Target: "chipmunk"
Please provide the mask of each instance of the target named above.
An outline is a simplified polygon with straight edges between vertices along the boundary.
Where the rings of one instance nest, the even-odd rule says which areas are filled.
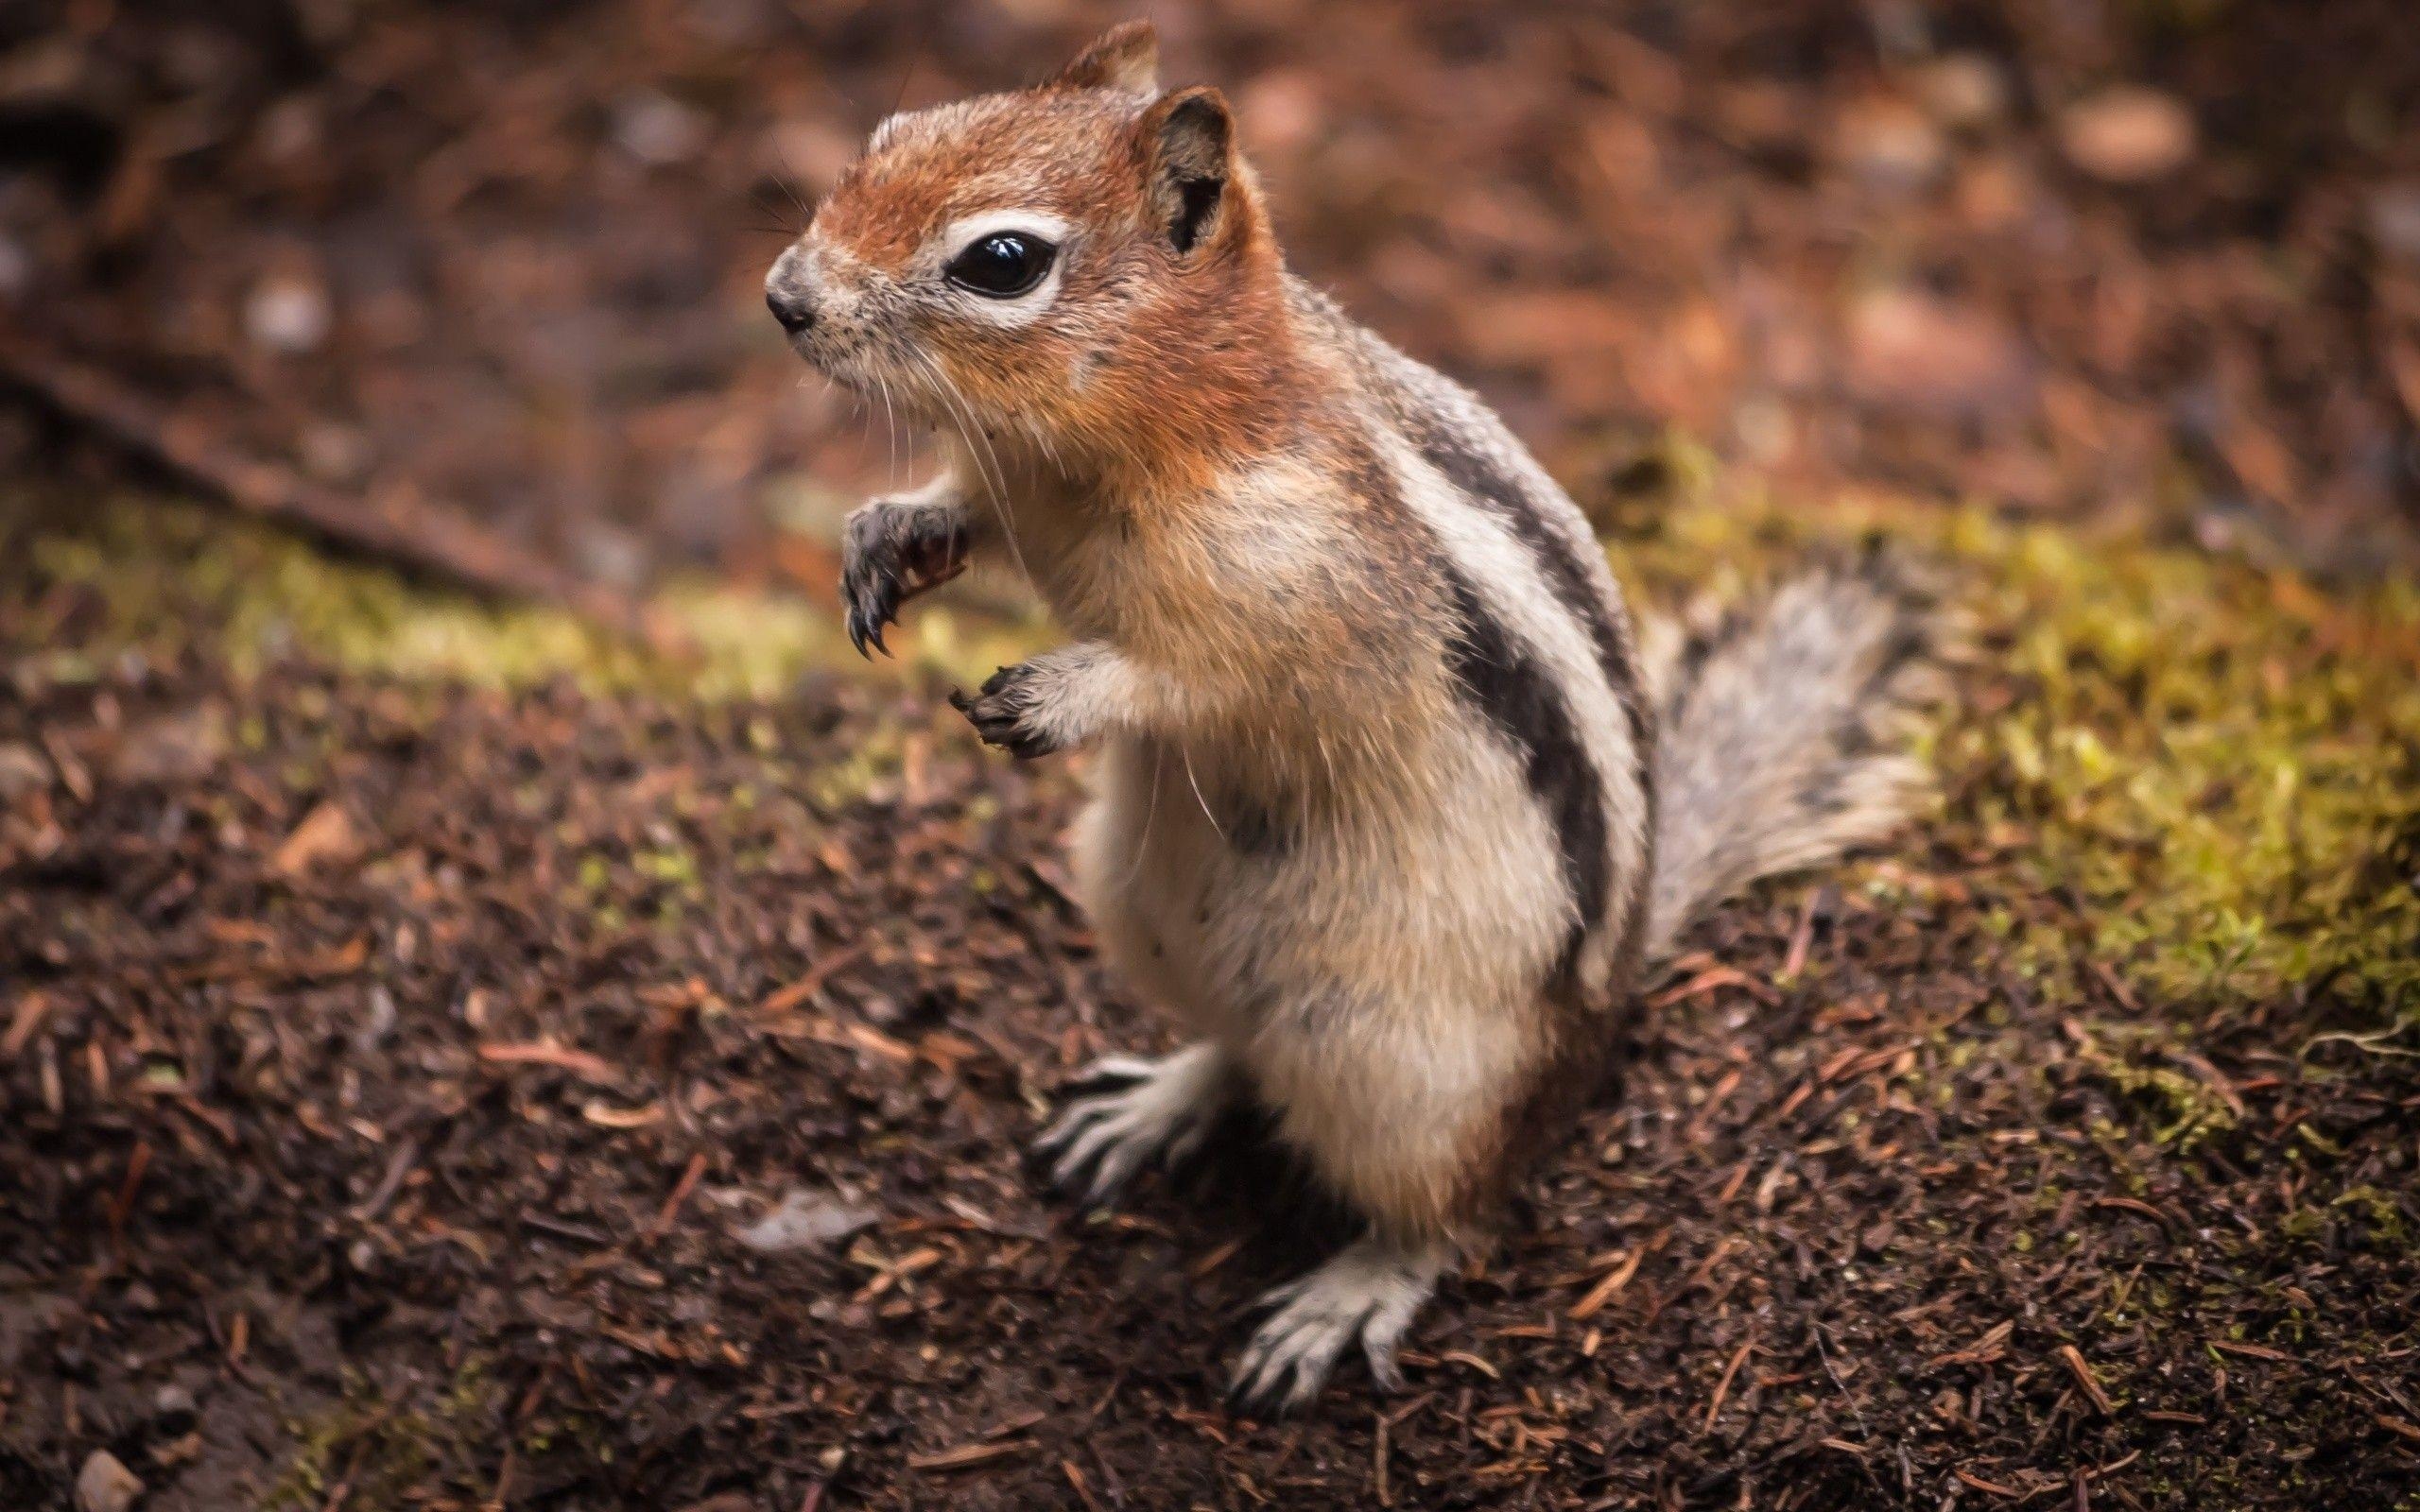
[[[1215,88],[1159,89],[1154,30],[1136,23],[1112,29],[1040,86],[891,116],[768,275],[768,305],[809,365],[934,429],[949,465],[926,489],[864,505],[847,523],[842,584],[851,638],[866,653],[909,599],[984,558],[1021,567],[1073,640],[953,698],[985,741],[1026,758],[1089,749],[1095,793],[1072,837],[1078,889],[1114,970],[1197,1037],[1170,1056],[1098,1062],[1038,1142],[1058,1180],[1098,1203],[1150,1161],[1182,1159],[1240,1098],[1271,1112],[1276,1137],[1367,1224],[1363,1238],[1278,1291],[1232,1374],[1238,1406],[1302,1405],[1357,1344],[1382,1388],[1397,1383],[1396,1346],[1443,1272],[1482,1239],[1516,1180],[1598,1085],[1645,972],[1699,910],[1761,874],[1823,859],[1893,827],[1926,785],[1893,733],[1933,685],[1934,601],[1878,556],[1809,574],[1754,603],[1669,632],[1643,653],[1604,554],[1577,507],[1476,396],[1389,346],[1287,270],[1228,104]]]

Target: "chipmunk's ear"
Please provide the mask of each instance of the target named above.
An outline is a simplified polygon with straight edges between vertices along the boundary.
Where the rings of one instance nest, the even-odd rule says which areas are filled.
[[[1224,96],[1214,87],[1199,86],[1168,94],[1154,103],[1141,120],[1150,170],[1150,196],[1171,244],[1182,254],[1217,234],[1233,216],[1233,203],[1238,193],[1232,114]]]
[[[1101,34],[1043,87],[1069,89],[1109,89],[1143,94],[1157,94],[1158,34],[1152,23],[1138,20],[1123,23]]]

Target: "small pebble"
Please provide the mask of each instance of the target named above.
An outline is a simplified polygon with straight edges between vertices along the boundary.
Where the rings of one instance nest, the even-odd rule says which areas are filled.
[[[96,1451],[87,1459],[75,1483],[77,1512],[126,1512],[143,1494],[146,1485],[108,1451]]]
[[[2068,105],[2058,120],[2058,131],[2064,151],[2076,166],[2093,177],[2113,183],[2138,183],[2165,175],[2190,161],[2197,147],[2194,119],[2176,99],[2161,92],[2136,87],[2117,87]]]
[[[875,1210],[828,1194],[792,1188],[763,1218],[737,1232],[739,1243],[761,1253],[786,1253],[831,1244],[873,1223],[880,1215]]]

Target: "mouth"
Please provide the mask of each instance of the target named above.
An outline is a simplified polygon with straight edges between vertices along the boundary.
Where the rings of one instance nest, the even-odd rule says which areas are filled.
[[[818,373],[837,381],[847,381],[839,370],[842,365],[821,337],[823,334],[812,325],[798,326],[780,319],[786,344],[796,357]]]
[[[809,369],[825,380],[852,392],[861,394],[871,391],[872,382],[841,355],[830,352],[815,341],[810,334],[793,335],[789,340],[790,349]]]

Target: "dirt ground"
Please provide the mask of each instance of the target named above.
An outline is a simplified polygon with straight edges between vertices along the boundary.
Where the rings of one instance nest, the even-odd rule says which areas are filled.
[[[2159,1003],[2176,1035],[2127,1046],[2148,1005],[2106,970],[2050,988],[2010,941],[2068,902],[2010,890],[1979,791],[1952,792],[1946,821],[1875,862],[1723,909],[1639,1013],[1626,1073],[1531,1187],[1497,1254],[1451,1283],[1410,1339],[1408,1391],[1380,1400],[1350,1371],[1298,1422],[1243,1421],[1219,1404],[1251,1297],[1333,1241],[1334,1223],[1244,1127],[1189,1181],[1148,1184],[1131,1211],[1086,1218],[1046,1194],[1016,1160],[1068,1068],[1164,1032],[1101,975],[1053,855],[1075,789],[1064,765],[1020,766],[980,750],[936,700],[823,675],[777,702],[463,686],[334,670],[301,649],[238,676],[189,613],[112,652],[104,598],[54,546],[90,525],[73,507],[32,510],[0,546],[0,774],[9,793],[0,850],[0,1503],[63,1507],[78,1469],[105,1449],[150,1484],[146,1512],[230,1507],[1486,1506],[2390,1508],[2420,1489],[2420,1260],[2411,1230],[2416,1077],[2392,1042],[2322,1042],[2347,1009],[2329,990]]]
[[[1622,1076],[1529,1189],[1501,1243],[1415,1325],[1397,1397],[1349,1369],[1299,1421],[1240,1420],[1219,1399],[1255,1296],[1333,1243],[1337,1221],[1246,1125],[1197,1169],[1094,1217],[1047,1195],[1017,1158],[1069,1069],[1166,1032],[1102,974],[1055,858],[1078,774],[981,752],[937,696],[984,609],[960,605],[906,678],[828,669],[833,511],[915,463],[780,350],[756,284],[810,196],[886,112],[1040,74],[1118,11],[1061,3],[408,5],[79,0],[0,16],[0,1508],[66,1508],[103,1453],[145,1483],[133,1512],[1013,1507],[2387,1509],[2420,1500],[2420,1061],[2411,1055],[2420,936],[2420,610],[2407,573],[2420,508],[2420,58],[2398,3],[1382,4],[1158,6],[1174,76],[1229,89],[1298,263],[1389,335],[1482,387],[1667,595],[1731,558],[1672,520],[1885,493],[1936,522],[1962,499],[2014,541],[2026,585],[1979,584],[1993,640],[1943,743],[1943,809],[1884,854],[1725,907],[1639,1009]],[[584,665],[588,631],[517,618],[500,679],[497,626],[415,581],[125,524],[193,517],[89,436],[74,372],[115,386],[119,441],[178,454],[188,489],[275,475],[375,521],[428,522],[633,603],[658,657],[658,584],[700,572],[743,591],[736,639],[815,626],[746,696]],[[2169,554],[2101,573],[2113,521]]]

